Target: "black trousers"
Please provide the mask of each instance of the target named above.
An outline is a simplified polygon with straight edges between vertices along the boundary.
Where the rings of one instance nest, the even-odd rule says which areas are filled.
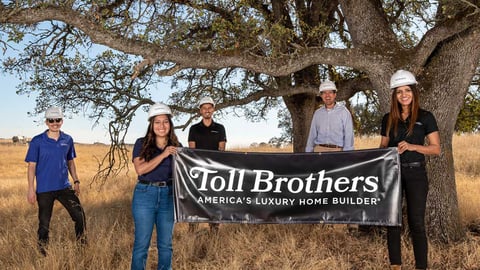
[[[428,190],[428,181],[426,171],[424,166],[419,167],[401,167],[401,174],[402,188],[406,199],[408,224],[412,240],[415,260],[417,269],[427,269],[427,264],[428,244],[426,235],[425,224],[425,213]],[[387,232],[387,239],[390,263],[393,265],[401,265],[401,227],[388,227]]]
[[[77,240],[85,240],[84,235],[86,224],[85,214],[78,198],[72,188],[68,188],[61,190],[41,193],[37,193],[37,200],[39,208],[39,220],[38,237],[39,245],[43,246],[48,243],[49,235],[49,227],[55,200],[58,200],[65,208],[74,222],[75,226],[75,234]]]

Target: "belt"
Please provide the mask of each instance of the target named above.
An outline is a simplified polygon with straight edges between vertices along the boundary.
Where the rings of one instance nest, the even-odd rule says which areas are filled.
[[[155,182],[149,181],[139,180],[138,183],[142,184],[155,186],[162,187],[171,186],[171,183],[173,182],[169,181],[170,182],[162,181]]]
[[[425,162],[412,162],[410,163],[401,163],[401,166],[404,167],[412,168],[413,167],[421,167],[425,166]]]
[[[338,146],[333,144],[317,144],[318,146],[330,148],[342,148],[342,146]]]

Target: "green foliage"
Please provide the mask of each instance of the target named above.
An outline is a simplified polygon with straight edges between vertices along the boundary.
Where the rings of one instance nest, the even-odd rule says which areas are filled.
[[[471,87],[469,92],[465,99],[464,104],[459,114],[455,127],[455,132],[464,132],[468,133],[473,132],[480,132],[480,87],[476,86],[477,87]]]
[[[351,42],[343,16],[336,4],[319,2],[310,6],[298,1],[295,5],[274,5],[256,1],[245,0],[241,1],[148,1],[144,2],[130,1],[118,2],[104,1],[80,2],[67,4],[57,3],[58,7],[71,8],[83,15],[93,18],[111,33],[164,46],[185,48],[197,51],[210,51],[225,55],[251,54],[266,57],[282,56],[310,46],[351,47]],[[135,63],[125,58],[114,65],[112,51],[105,50],[103,56],[90,60],[82,55],[92,46],[92,41],[82,32],[76,28],[60,22],[51,22],[27,26],[4,24],[1,31],[8,33],[8,42],[21,42],[30,34],[28,45],[21,57],[4,59],[6,70],[21,73],[32,72],[31,80],[23,83],[18,92],[22,94],[40,92],[36,111],[42,111],[47,104],[63,104],[64,108],[72,107],[71,113],[88,112],[93,120],[110,115],[115,118],[122,114],[120,108],[131,103],[145,104],[149,93],[138,91],[133,99],[124,93],[135,93],[136,82],[127,80]],[[190,115],[189,121],[196,116],[195,104],[198,98],[207,94],[212,96],[219,104],[219,109],[235,106],[234,113],[256,121],[266,116],[269,110],[277,108],[279,103],[274,91],[283,85],[298,85],[319,84],[319,77],[329,77],[337,82],[359,76],[359,72],[339,67],[320,65],[296,72],[289,78],[277,78],[233,67],[219,70],[183,69],[172,77],[172,86],[178,90],[170,98],[176,110]],[[427,29],[433,26],[436,7],[440,4],[443,15],[453,13],[457,7],[451,2],[437,4],[429,1],[405,1],[385,0],[380,2],[389,23],[406,48],[413,47],[419,39],[418,29]],[[351,109],[356,123],[356,131],[361,134],[377,132],[375,126],[379,117],[372,96],[366,104],[359,104]],[[460,115],[457,131],[474,130],[477,97],[466,98],[465,108]],[[286,109],[280,106],[279,125],[283,131],[281,141],[291,141],[292,127],[291,118],[282,115]],[[151,76],[153,67],[172,66],[172,63],[159,63],[138,76],[139,84],[152,84],[154,80]],[[38,2],[32,1],[21,4],[35,6]],[[105,60],[109,69],[100,68]],[[104,107],[100,104],[111,104]],[[12,3],[5,6],[17,5]]]
[[[353,106],[352,111],[352,117],[355,125],[354,130],[355,128],[355,134],[360,135],[376,135],[380,134],[381,121],[383,116],[378,109],[372,109],[368,104],[364,103],[360,103]]]
[[[293,129],[291,116],[289,112],[285,107],[284,109],[279,109],[277,114],[279,125],[278,123],[278,128],[282,129],[282,133],[278,137],[274,137],[269,140],[269,144],[278,147],[285,144],[292,144],[293,142]]]
[[[34,58],[26,65],[14,65],[15,61],[6,63],[6,72],[22,73],[26,67],[33,71],[30,78],[17,86],[17,93],[37,95],[35,113],[44,112],[47,107],[54,105],[62,107],[67,116],[71,114],[88,114],[89,118],[96,124],[106,119],[109,133],[112,144],[112,151],[102,159],[100,167],[107,165],[99,170],[98,177],[114,175],[128,164],[124,161],[128,160],[124,139],[136,111],[152,103],[149,86],[157,82],[153,68],[143,70],[139,78],[133,81],[131,68],[134,64],[135,59],[125,54],[117,54],[109,49],[91,58],[87,57],[81,53],[77,53],[70,57],[65,55],[61,56],[54,55]],[[29,48],[34,50],[39,48]]]

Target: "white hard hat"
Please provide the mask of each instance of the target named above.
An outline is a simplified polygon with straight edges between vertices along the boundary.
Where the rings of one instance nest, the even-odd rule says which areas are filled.
[[[211,105],[215,106],[215,104],[212,98],[207,96],[208,97],[204,97],[200,99],[198,107],[200,108],[203,104],[213,104]]]
[[[397,70],[392,76],[390,82],[390,89],[394,89],[401,86],[418,84],[417,83],[417,82],[414,75],[410,72],[405,70]]]
[[[155,116],[164,114],[171,115],[172,115],[171,109],[166,105],[162,103],[156,103],[151,106],[150,106],[148,114],[148,119]]]
[[[325,81],[321,83],[319,87],[319,91],[320,93],[324,91],[329,90],[337,91],[337,89],[335,83],[329,80],[325,80]]]
[[[49,107],[45,112],[45,118],[49,119],[62,118],[63,118],[63,114],[61,108],[57,107]]]

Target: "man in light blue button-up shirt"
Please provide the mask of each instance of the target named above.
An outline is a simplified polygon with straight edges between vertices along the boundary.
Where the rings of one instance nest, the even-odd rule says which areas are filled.
[[[342,151],[353,150],[354,137],[353,130],[353,123],[351,114],[345,106],[336,102],[336,95],[337,89],[335,85],[332,81],[327,80],[321,83],[319,90],[324,105],[315,111],[311,124],[310,130],[305,150],[307,152]]]

